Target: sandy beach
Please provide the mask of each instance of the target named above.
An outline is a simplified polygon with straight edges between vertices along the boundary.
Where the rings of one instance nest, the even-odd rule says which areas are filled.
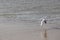
[[[28,25],[24,23],[19,23],[21,24],[16,23],[18,24],[8,23],[1,23],[0,26],[0,40],[42,40],[41,36],[41,32],[40,27],[32,24],[33,25],[28,24]],[[47,32],[47,37],[48,35],[47,39],[50,40],[60,40],[60,29],[58,28],[51,28],[53,29],[48,29]],[[55,27],[56,25],[53,24],[53,25],[51,25],[52,27],[54,25]],[[49,26],[50,26],[50,25],[49,25]]]

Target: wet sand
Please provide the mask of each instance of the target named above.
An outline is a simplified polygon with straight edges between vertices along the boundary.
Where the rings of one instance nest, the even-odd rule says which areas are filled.
[[[30,25],[27,26],[26,23],[24,26],[23,23],[17,24],[13,24],[5,23],[1,23],[0,26],[0,40],[42,40],[41,35],[41,31],[39,26],[34,27],[34,26],[29,27]],[[47,30],[47,32],[48,40],[60,40],[60,29],[49,29],[51,30]],[[52,24],[51,26],[53,26]]]

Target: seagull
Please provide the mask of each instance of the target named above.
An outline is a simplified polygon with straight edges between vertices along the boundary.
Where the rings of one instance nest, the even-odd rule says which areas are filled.
[[[47,24],[47,18],[46,20],[47,17],[43,18],[41,18],[41,22],[40,25],[43,26],[43,24]]]
[[[47,16],[45,17],[43,19],[43,17],[39,20],[41,20],[40,25],[43,26],[43,24],[47,24],[48,21],[60,21],[60,17],[54,18],[50,18]]]
[[[41,22],[40,26],[41,25],[42,27],[42,25],[47,23],[47,20],[46,19],[42,19]]]

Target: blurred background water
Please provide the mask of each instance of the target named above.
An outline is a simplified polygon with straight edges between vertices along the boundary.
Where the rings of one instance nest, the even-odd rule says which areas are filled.
[[[49,20],[50,18],[60,18],[60,6],[60,1],[58,0],[0,0],[0,23],[23,23],[24,25],[24,22],[27,26],[28,24],[30,25],[34,24],[32,25],[36,25],[40,26],[40,18],[47,16],[50,16]],[[52,22],[59,22],[60,21],[60,19],[59,20],[59,21],[55,20],[57,21],[50,21]]]

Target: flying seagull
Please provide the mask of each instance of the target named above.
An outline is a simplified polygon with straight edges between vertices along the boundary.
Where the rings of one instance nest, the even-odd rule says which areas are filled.
[[[59,17],[55,18],[49,18],[47,15],[46,17],[42,17],[40,20],[40,22],[41,20],[40,25],[43,26],[43,24],[47,24],[48,21],[60,21],[60,18]]]

